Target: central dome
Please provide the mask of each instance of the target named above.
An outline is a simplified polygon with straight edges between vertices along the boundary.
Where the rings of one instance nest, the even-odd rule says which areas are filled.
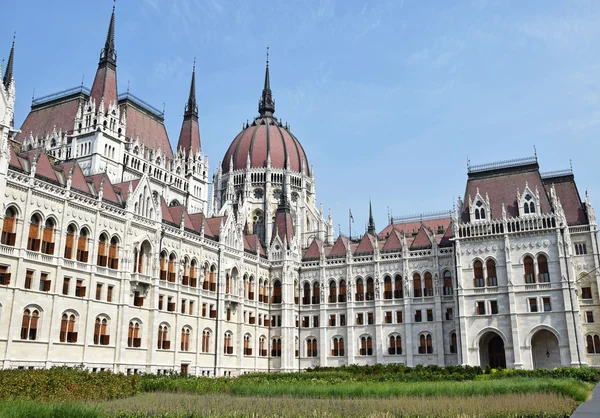
[[[222,162],[221,170],[223,174],[238,170],[246,169],[248,160],[250,157],[250,168],[266,168],[269,155],[271,168],[286,169],[286,157],[289,157],[290,170],[301,173],[304,167],[306,174],[310,174],[307,158],[302,146],[295,136],[289,131],[289,127],[284,125],[273,116],[275,105],[270,86],[269,61],[267,60],[264,85],[258,108],[260,116],[256,117],[251,124],[247,124],[244,128],[234,139],[228,149]]]
[[[286,155],[289,156],[290,171],[301,172],[304,167],[308,175],[309,169],[306,155],[300,143],[294,135],[289,131],[288,127],[283,125],[274,117],[265,115],[257,118],[236,136],[229,147],[222,162],[222,173],[238,170],[245,169],[247,165],[248,153],[250,157],[250,168],[266,168],[269,154],[272,168],[286,169]]]

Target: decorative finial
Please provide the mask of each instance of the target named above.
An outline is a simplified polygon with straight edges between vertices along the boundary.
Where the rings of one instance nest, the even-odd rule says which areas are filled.
[[[83,87],[84,83],[84,74],[83,72],[81,80],[81,85],[79,86]]]
[[[270,84],[269,61],[269,48],[267,45],[267,55],[265,77],[264,81],[264,85],[261,97],[259,101],[259,113],[262,117],[267,116],[272,116],[275,110],[275,104],[272,98],[272,94]]]
[[[536,160],[537,163],[537,152],[536,147],[537,146],[533,145],[534,152],[534,156]]]
[[[572,159],[569,160],[570,165],[570,169],[572,173],[573,172],[572,161]]]
[[[269,48],[271,47],[267,46],[266,59],[266,63],[268,67],[269,61]]]
[[[127,85],[127,94],[129,94],[130,90],[130,80],[128,80]]]

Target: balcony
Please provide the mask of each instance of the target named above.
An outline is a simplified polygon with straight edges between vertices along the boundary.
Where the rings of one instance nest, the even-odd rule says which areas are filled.
[[[364,293],[355,293],[355,301],[364,301]]]

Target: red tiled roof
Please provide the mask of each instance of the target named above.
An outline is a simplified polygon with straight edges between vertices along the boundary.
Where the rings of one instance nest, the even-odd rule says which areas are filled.
[[[321,252],[321,250],[323,246],[323,242],[317,239],[314,239],[305,252],[303,256],[303,260],[312,259],[316,259],[320,258]]]
[[[163,196],[160,197],[161,203],[162,221],[167,221],[174,224],[179,224],[179,219],[176,223],[175,221],[172,217],[167,204]]]
[[[244,238],[244,249],[252,253],[259,255],[265,255],[264,250],[257,235],[245,235]]]
[[[205,236],[207,233],[207,225],[211,236],[217,239],[219,238],[221,221],[225,224],[225,219],[226,220],[224,216],[208,218],[206,218],[205,229]]]
[[[348,246],[348,240],[347,238],[340,235],[336,241],[331,249],[331,250],[327,256],[328,257],[339,257],[346,256],[346,254]]]
[[[191,224],[186,224],[186,228],[192,229],[193,230],[197,232],[201,232],[202,224],[205,223],[205,217],[203,213],[195,213],[193,214],[189,214],[189,219],[190,217]],[[207,231],[206,226],[205,224],[205,232],[204,230],[205,235],[211,235],[210,231]]]
[[[77,113],[79,102],[79,98],[73,98],[69,100],[55,104],[50,106],[32,110],[27,116],[21,127],[21,132],[15,137],[19,142],[23,142],[25,138],[31,134],[35,137],[42,137],[47,134],[51,134],[55,128],[57,132],[62,130],[62,132],[73,131],[74,127],[75,117]]]
[[[392,230],[395,230],[406,235],[408,237],[415,235],[418,233],[422,225],[436,232],[441,229],[445,231],[451,223],[451,217],[442,217],[444,218],[420,220],[409,222],[390,224],[385,227],[378,235],[380,240],[386,239]]]
[[[135,191],[141,179],[135,179],[133,180],[127,181],[120,183],[114,184],[113,187],[115,190],[119,190],[125,199],[129,199],[129,186],[131,182],[131,187],[132,191]]]
[[[122,203],[117,195],[109,178],[105,173],[104,173],[86,177],[88,180],[93,183],[96,191],[96,195],[99,193],[102,181],[104,178],[104,182],[102,187],[103,191],[103,199],[120,205]]]
[[[29,172],[29,168],[27,163],[24,159],[19,157],[17,153],[13,147],[10,147],[10,159],[9,166],[26,172]]]
[[[184,149],[186,153],[186,156],[194,154],[201,149],[201,144],[198,120],[195,116],[186,116],[183,121],[180,133],[177,149]]]
[[[73,167],[73,172],[71,180],[71,189],[77,190],[83,192],[87,194],[91,193],[86,179],[78,163],[74,162],[66,162],[60,165],[61,169],[62,168],[65,179],[68,179],[71,170]]]
[[[480,195],[485,198],[487,192],[490,202],[492,219],[502,219],[502,204],[504,203],[506,208],[507,216],[511,217],[515,217],[519,216],[519,210],[517,200],[517,189],[523,194],[526,184],[535,193],[537,187],[540,197],[541,213],[551,213],[550,204],[542,182],[537,163],[523,167],[518,167],[511,171],[494,174],[479,173],[470,177],[467,183],[464,200],[464,206],[462,216],[462,222],[469,222],[469,209],[468,205],[469,195],[474,200],[477,194],[477,189],[479,189]]]
[[[61,177],[56,173],[45,152],[39,148],[35,150],[24,152],[24,156],[29,160],[29,166],[32,167],[34,158],[38,157],[37,158],[36,168],[35,172],[36,176],[40,176],[55,182],[62,184]]]
[[[193,221],[189,216],[185,207],[181,205],[179,206],[171,206],[168,208],[174,223],[180,226],[181,224],[181,217],[183,213],[185,227],[193,229]]]
[[[375,244],[375,237],[369,233],[365,233],[361,239],[357,247],[353,252],[354,255],[367,254],[371,254],[374,252]]]
[[[276,119],[268,117],[256,118],[255,123],[245,129],[236,136],[229,147],[222,162],[222,170],[224,174],[232,170],[245,169],[249,152],[251,157],[251,168],[257,168],[266,167],[268,154],[270,150],[272,168],[285,168],[286,153],[290,158],[290,169],[300,173],[303,161],[307,174],[309,171],[308,160],[302,147],[296,137],[283,127],[279,126]],[[231,158],[233,158],[234,168],[230,167]]]
[[[430,248],[432,247],[432,243],[425,229],[425,227],[421,227],[421,228],[418,233],[414,238],[411,244],[410,245],[410,249],[413,250],[426,248]]]
[[[151,149],[161,149],[165,157],[172,160],[173,155],[166,129],[163,122],[143,111],[129,101],[122,105],[121,111],[126,111],[127,122],[126,131],[126,137],[132,141],[139,137],[140,142]]]
[[[587,225],[589,222],[579,195],[573,176],[570,175],[557,178],[550,178],[544,179],[544,183],[547,192],[550,196],[550,191],[553,183],[555,188],[556,194],[559,199],[565,214],[568,225]]]
[[[381,249],[383,252],[387,252],[400,251],[402,248],[400,234],[396,229],[392,229],[385,243]]]
[[[96,73],[94,81],[92,85],[90,97],[94,98],[96,102],[96,106],[99,107],[102,97],[104,97],[105,112],[108,108],[109,102],[117,103],[117,79],[116,70],[104,64],[103,66],[99,67]]]
[[[294,237],[294,231],[291,212],[290,214],[289,211],[278,210],[275,216],[275,220],[273,224],[273,232],[271,242],[278,236],[282,242],[286,242],[288,246]]]
[[[452,246],[452,241],[450,240],[454,237],[452,224],[450,224],[441,238],[437,238],[440,236],[438,235],[437,234],[436,239],[438,239],[438,245],[442,247],[447,247]]]

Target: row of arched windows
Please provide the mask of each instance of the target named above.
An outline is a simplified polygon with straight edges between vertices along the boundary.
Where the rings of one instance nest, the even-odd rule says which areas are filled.
[[[524,284],[546,283],[550,281],[547,256],[540,253],[537,257],[537,264],[532,256],[526,255],[523,259]],[[482,260],[475,260],[473,263],[473,283],[474,287],[494,287],[498,286],[498,281],[497,277],[496,264],[495,260],[489,258],[485,263],[485,270]]]

